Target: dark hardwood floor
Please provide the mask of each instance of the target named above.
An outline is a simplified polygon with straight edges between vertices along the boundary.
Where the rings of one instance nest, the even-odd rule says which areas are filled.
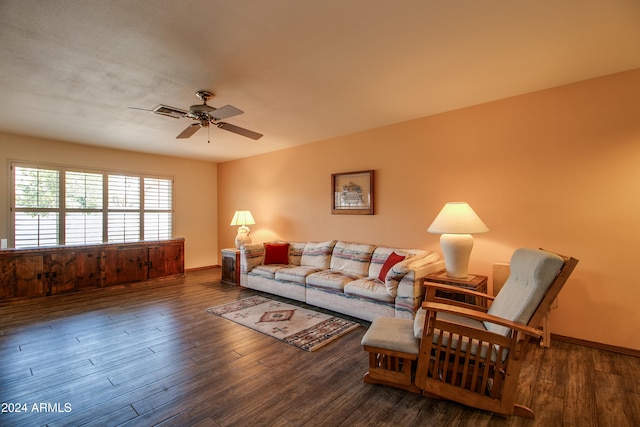
[[[206,312],[206,308],[257,294],[257,292],[220,283],[220,269],[188,272],[185,279],[169,280],[114,289],[102,289],[33,300],[0,304],[0,399],[6,412],[0,414],[0,426],[160,425],[165,426],[384,426],[388,425],[471,426],[640,426],[640,358],[554,341],[550,350],[537,347],[527,355],[518,399],[536,412],[536,421],[512,417],[505,419],[449,402],[433,400],[391,388],[364,384],[361,379],[367,368],[367,355],[359,345],[368,323],[313,353],[306,352]]]

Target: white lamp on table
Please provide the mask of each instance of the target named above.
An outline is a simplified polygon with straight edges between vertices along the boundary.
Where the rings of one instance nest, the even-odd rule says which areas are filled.
[[[447,202],[428,229],[428,233],[441,234],[440,243],[444,256],[447,276],[455,278],[466,278],[468,274],[468,265],[473,245],[473,238],[472,234],[490,231],[467,202]]]
[[[254,225],[255,223],[254,219],[250,211],[236,211],[231,222],[230,226],[239,226],[237,235],[235,239],[235,244],[237,248],[240,248],[242,245],[251,243],[251,239],[249,235],[250,230],[246,225]]]

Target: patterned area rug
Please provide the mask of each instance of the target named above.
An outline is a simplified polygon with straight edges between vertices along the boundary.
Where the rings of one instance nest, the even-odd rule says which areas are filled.
[[[260,296],[254,296],[234,302],[206,309],[208,313],[214,314],[225,318],[283,341],[289,344],[307,351],[314,351],[354,329],[358,327],[358,323],[317,312]]]

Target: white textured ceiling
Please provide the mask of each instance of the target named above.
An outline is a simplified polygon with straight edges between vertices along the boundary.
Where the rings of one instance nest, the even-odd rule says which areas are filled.
[[[124,149],[216,161],[245,157],[604,75],[640,67],[640,0],[453,0],[135,0],[0,0],[0,131]],[[218,107],[231,104],[246,112],[225,121],[265,134],[258,142],[213,127],[209,143],[206,128],[185,141],[174,137],[192,122],[188,119],[173,119],[127,107],[152,108],[161,103],[184,109],[199,102],[194,93],[203,88],[217,94],[209,104]]]

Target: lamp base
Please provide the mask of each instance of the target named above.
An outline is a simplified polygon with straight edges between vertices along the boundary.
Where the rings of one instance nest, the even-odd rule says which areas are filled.
[[[240,226],[238,229],[238,233],[235,239],[235,245],[239,250],[243,245],[247,244],[250,244],[252,241],[251,237],[249,236],[250,232],[249,228],[245,226]]]
[[[466,278],[468,275],[468,265],[474,241],[472,234],[442,234],[440,238],[440,244],[444,255],[445,261],[446,273],[448,277],[457,278]]]

